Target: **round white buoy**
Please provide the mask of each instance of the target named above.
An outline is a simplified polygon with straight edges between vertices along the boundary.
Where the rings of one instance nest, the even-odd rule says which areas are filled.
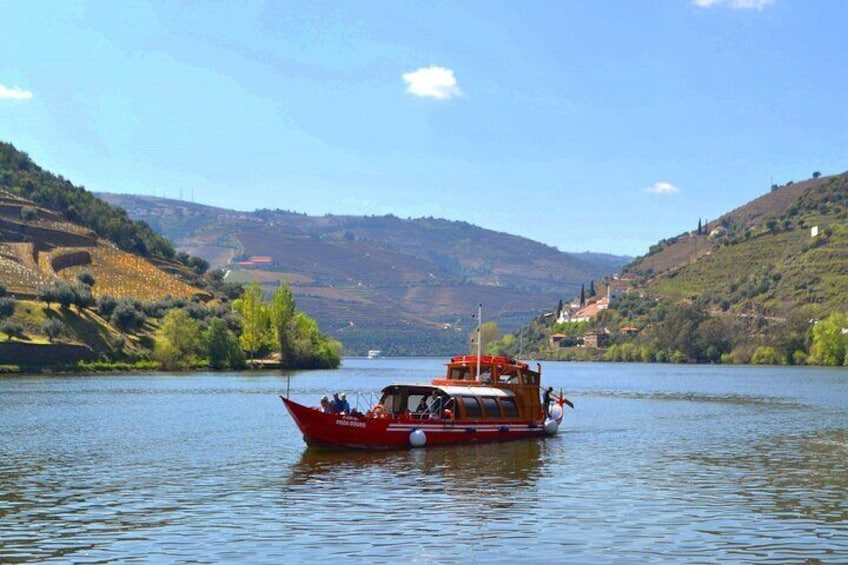
[[[544,423],[544,430],[546,434],[552,436],[556,434],[558,430],[558,423],[553,419],[546,419]]]
[[[420,429],[415,429],[410,432],[409,437],[409,441],[412,447],[423,447],[426,443],[426,435],[424,431]]]
[[[557,403],[553,403],[550,408],[550,416],[552,419],[559,420],[563,417],[563,407]]]

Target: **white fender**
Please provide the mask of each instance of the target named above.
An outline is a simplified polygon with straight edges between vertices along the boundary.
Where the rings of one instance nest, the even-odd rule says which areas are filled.
[[[552,436],[556,434],[558,430],[558,424],[556,420],[549,418],[544,421],[544,430],[547,435]]]
[[[427,440],[425,432],[423,430],[416,428],[410,432],[409,437],[409,441],[412,447],[423,447],[426,443]]]

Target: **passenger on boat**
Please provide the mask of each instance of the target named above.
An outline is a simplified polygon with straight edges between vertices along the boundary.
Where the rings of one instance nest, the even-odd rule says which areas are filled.
[[[350,405],[347,400],[345,392],[340,395],[340,399],[337,405],[338,412],[346,415],[350,414],[351,410]]]
[[[415,411],[416,414],[427,414],[429,409],[427,403],[427,397],[423,395]]]
[[[333,398],[330,402],[329,407],[329,413],[337,414],[341,411],[340,409],[341,401],[339,397],[339,392],[333,393]]]
[[[326,413],[330,412],[329,411],[329,400],[326,394],[321,398],[320,402],[320,406],[319,411]]]
[[[543,405],[545,417],[548,418],[551,416],[551,404],[554,398],[553,387],[549,387],[543,394]]]
[[[442,403],[442,399],[437,390],[434,389],[431,394],[431,401],[429,407],[430,418],[434,419],[441,417]]]

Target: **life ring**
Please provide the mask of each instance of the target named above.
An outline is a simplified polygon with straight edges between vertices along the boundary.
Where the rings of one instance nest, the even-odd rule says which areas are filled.
[[[385,410],[385,407],[381,403],[377,403],[370,409],[366,415],[373,418],[387,418],[391,415]]]

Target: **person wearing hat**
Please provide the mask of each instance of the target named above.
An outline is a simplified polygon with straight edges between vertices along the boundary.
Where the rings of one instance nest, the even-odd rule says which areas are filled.
[[[351,409],[346,397],[346,393],[342,393],[339,400],[337,404],[337,412],[346,415],[350,414]]]

